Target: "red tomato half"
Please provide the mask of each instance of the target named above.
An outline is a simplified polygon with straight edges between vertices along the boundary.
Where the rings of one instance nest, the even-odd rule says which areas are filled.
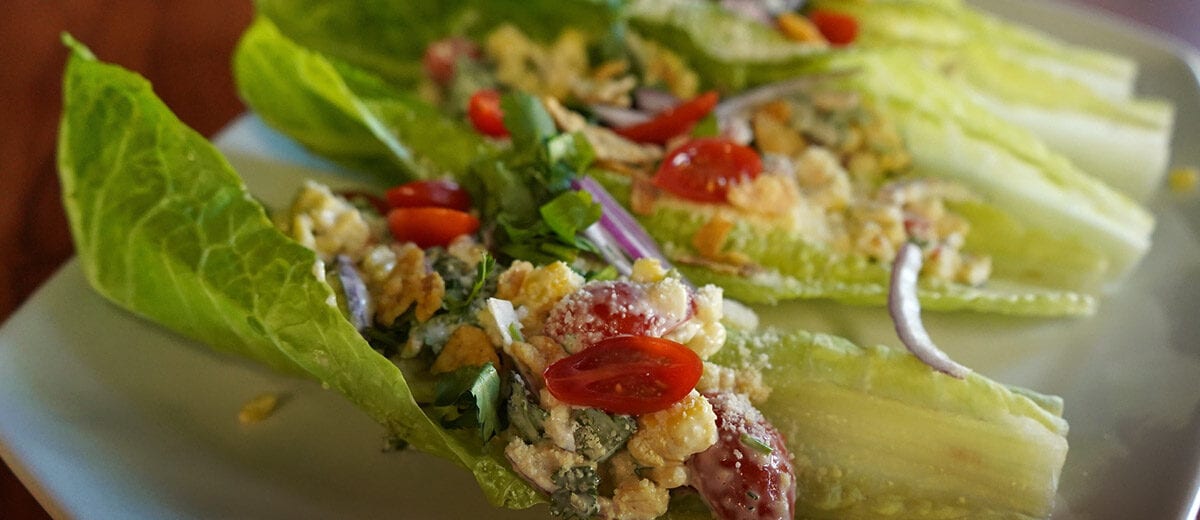
[[[469,100],[467,113],[472,126],[480,133],[493,137],[507,137],[509,134],[503,123],[503,113],[500,106],[500,96],[497,91],[489,89],[481,89],[473,94]]]
[[[387,216],[390,229],[395,239],[404,242],[411,242],[423,248],[438,246],[445,246],[459,236],[475,232],[480,226],[479,220],[468,213],[454,209],[434,207],[393,208]]]
[[[436,83],[443,86],[449,85],[454,78],[456,63],[462,57],[477,59],[481,56],[481,52],[477,44],[465,37],[451,37],[435,41],[429,44],[424,53],[422,63],[426,74]]]
[[[684,144],[669,153],[660,165],[653,179],[653,184],[657,187],[683,198],[699,202],[726,202],[729,187],[756,178],[763,169],[759,155],[752,149],[723,138],[699,138]]]
[[[407,183],[390,188],[386,193],[387,202],[392,208],[433,206],[466,211],[471,208],[471,202],[470,195],[456,183],[446,180],[421,180]]]
[[[613,129],[616,133],[636,142],[664,144],[668,140],[674,137],[688,132],[715,107],[718,101],[718,93],[710,91],[662,112],[649,121],[630,126]]]
[[[853,16],[835,11],[816,9],[808,14],[809,19],[829,42],[836,46],[842,46],[850,44],[856,39],[858,31],[858,22]]]
[[[616,336],[604,340],[591,347],[551,364],[543,373],[547,389],[558,399],[568,404],[598,408],[607,412],[619,414],[644,414],[666,409],[686,396],[697,385],[703,369],[702,361],[696,353],[684,345],[669,340],[644,336]]]

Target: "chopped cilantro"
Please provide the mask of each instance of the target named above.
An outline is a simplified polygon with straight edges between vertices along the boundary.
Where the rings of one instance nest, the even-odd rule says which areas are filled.
[[[499,411],[501,387],[501,381],[498,370],[490,363],[476,367],[464,367],[443,376],[437,381],[434,405],[454,408],[441,418],[443,427],[463,429],[478,428],[481,437],[485,442],[493,437],[499,429]]]

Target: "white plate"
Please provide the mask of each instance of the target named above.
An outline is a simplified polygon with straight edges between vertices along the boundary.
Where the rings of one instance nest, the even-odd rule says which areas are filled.
[[[543,518],[547,511],[502,511],[489,508],[468,473],[418,452],[381,453],[384,431],[338,396],[310,382],[282,377],[238,359],[220,356],[113,307],[90,290],[74,261],[53,277],[0,331],[0,453],[55,516],[89,518]],[[959,360],[996,379],[1065,397],[1071,448],[1062,477],[1056,518],[1195,518],[1200,477],[1200,319],[1200,197],[1177,198],[1163,192],[1152,204],[1160,219],[1153,252],[1120,293],[1106,300],[1097,316],[1083,320],[1026,320],[961,314],[929,315],[926,322],[939,342]],[[1186,143],[1200,134],[1200,93],[1195,72],[1200,61],[1187,48],[1111,21],[1058,6],[1012,0],[985,4],[990,9],[1052,29],[1067,38],[1124,52],[1142,62],[1141,93],[1172,98],[1180,108],[1174,162],[1200,165],[1200,152]],[[217,139],[254,192],[272,204],[282,204],[299,179],[329,168],[249,117],[240,120]],[[849,336],[858,341],[894,343],[880,310],[801,304],[790,307],[792,324]],[[258,424],[241,426],[235,418],[242,404],[262,392],[284,392],[290,397],[274,416]]]

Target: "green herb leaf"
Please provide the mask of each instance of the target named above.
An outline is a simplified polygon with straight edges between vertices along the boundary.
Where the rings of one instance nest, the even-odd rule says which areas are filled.
[[[590,194],[585,191],[566,191],[540,207],[539,211],[544,221],[559,239],[565,244],[575,244],[577,234],[599,220],[602,213],[601,206],[593,202]]]
[[[769,454],[773,452],[773,448],[760,439],[744,432],[741,436],[740,440],[743,445],[761,454]]]
[[[443,417],[443,426],[450,428],[478,428],[480,436],[485,442],[493,437],[498,431],[501,382],[498,370],[489,363],[478,367],[463,367],[442,377],[437,383],[434,404],[438,406],[453,406],[457,413]]]
[[[557,134],[555,123],[538,98],[525,92],[514,92],[501,97],[501,108],[505,127],[509,131],[514,149],[522,149],[540,145],[547,140]]]

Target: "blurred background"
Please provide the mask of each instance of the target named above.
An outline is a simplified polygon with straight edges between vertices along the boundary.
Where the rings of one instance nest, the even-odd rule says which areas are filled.
[[[4,321],[74,252],[61,205],[54,156],[58,119],[61,106],[61,73],[66,54],[58,36],[65,30],[92,48],[99,58],[138,71],[152,82],[157,92],[184,122],[208,137],[214,134],[245,110],[235,94],[228,63],[235,41],[254,15],[250,0],[5,0],[0,23],[0,250],[0,322]],[[1075,4],[1124,18],[1165,33],[1200,48],[1200,0],[1070,0]],[[51,518],[30,492],[7,465],[0,465],[0,519],[15,520]],[[986,7],[987,0],[971,2]]]

